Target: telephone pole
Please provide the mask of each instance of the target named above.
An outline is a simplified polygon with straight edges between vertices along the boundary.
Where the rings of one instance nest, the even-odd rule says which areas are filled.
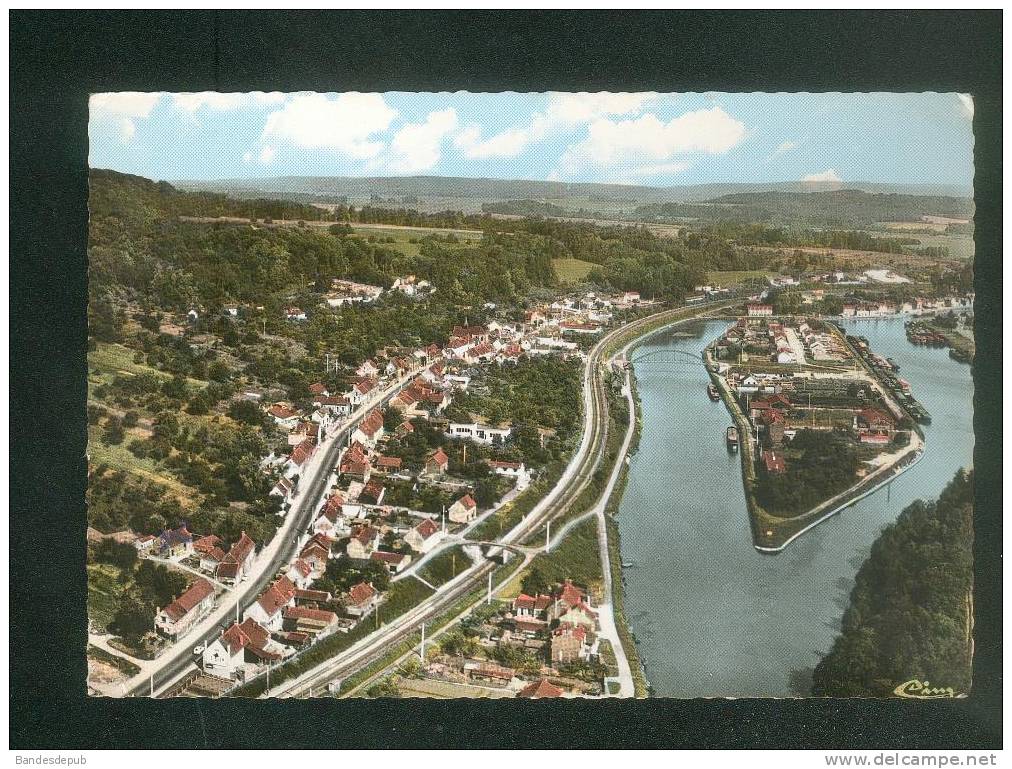
[[[492,574],[490,571],[488,575],[487,592],[486,605],[490,605],[492,597]]]
[[[550,549],[550,519],[546,524],[545,547],[544,553],[549,553]]]

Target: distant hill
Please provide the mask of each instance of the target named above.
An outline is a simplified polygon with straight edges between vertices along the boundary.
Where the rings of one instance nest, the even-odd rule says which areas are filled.
[[[973,219],[973,200],[965,197],[870,192],[856,189],[810,192],[770,190],[726,194],[698,203],[675,203],[653,204],[637,207],[633,213],[637,218],[660,221],[676,221],[688,218],[714,221],[759,222],[781,225],[825,227],[866,227],[882,221],[918,221],[923,216],[937,216],[955,219]]]
[[[527,200],[545,202],[571,210],[583,209],[613,214],[619,207],[628,212],[639,206],[668,203],[689,202],[699,203],[728,195],[771,192],[800,193],[838,190],[840,184],[831,182],[718,183],[664,187],[655,186],[427,176],[395,177],[351,177],[284,176],[264,179],[180,180],[172,182],[179,189],[225,193],[240,198],[279,197],[300,202],[369,204],[389,206],[400,204],[426,211],[453,210],[478,213],[483,204],[517,200]],[[863,192],[922,196],[970,197],[970,189],[951,185],[900,185],[854,182],[847,186]]]

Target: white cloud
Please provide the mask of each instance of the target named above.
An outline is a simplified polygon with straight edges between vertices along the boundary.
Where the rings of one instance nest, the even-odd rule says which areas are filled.
[[[136,132],[136,120],[148,117],[161,98],[162,93],[120,92],[118,93],[103,93],[91,95],[89,102],[91,119],[101,122],[108,122],[115,126],[123,143],[130,143]]]
[[[480,126],[472,124],[465,128],[454,141],[468,159],[484,159],[492,157],[515,157],[522,153],[530,144],[535,143],[556,132],[572,130],[602,117],[638,114],[645,104],[657,97],[656,93],[572,93],[550,92],[548,105],[544,111],[533,113],[529,125],[507,129],[483,140]]]
[[[457,112],[452,108],[430,112],[424,122],[406,124],[396,134],[390,144],[389,155],[385,160],[385,167],[396,173],[415,173],[433,168],[440,161],[443,142],[458,126]]]
[[[268,165],[272,162],[275,156],[276,152],[274,148],[266,144],[262,149],[259,155],[259,160],[261,164]]]
[[[386,131],[398,113],[388,106],[381,94],[343,93],[333,98],[320,94],[306,94],[293,95],[280,109],[268,114],[262,138],[286,141],[301,149],[328,149],[352,159],[362,160],[374,158],[382,152],[385,146],[384,142],[376,139],[375,135]]]
[[[843,181],[836,171],[832,167],[823,172],[808,175],[801,177],[801,182],[841,182]]]
[[[247,108],[262,108],[283,103],[286,98],[285,94],[277,92],[267,93],[263,92],[239,93],[200,92],[198,93],[182,93],[172,94],[172,103],[175,108],[192,118],[200,110],[205,108],[217,112],[221,112]]]
[[[253,158],[252,153],[247,151],[243,154],[242,159],[244,164],[250,164]]]
[[[973,97],[969,94],[958,93],[957,95],[968,117],[972,119],[974,115],[974,106]]]
[[[516,157],[521,154],[531,141],[531,135],[529,129],[523,128],[509,129],[486,139],[481,139],[481,128],[476,124],[470,124],[455,137],[454,143],[457,148],[462,150],[467,159],[485,159],[493,157],[499,157],[503,158]]]
[[[589,126],[587,136],[582,140],[568,147],[559,162],[561,172],[568,176],[588,167],[609,167],[634,164],[645,167],[661,163],[671,163],[677,155],[691,153],[723,154],[742,142],[746,135],[745,125],[718,107],[685,113],[665,123],[650,112],[634,119],[624,120],[597,119]]]
[[[116,93],[104,93],[92,94],[89,101],[89,105],[92,112],[99,116],[134,118],[147,118],[162,97],[162,93],[121,92]]]

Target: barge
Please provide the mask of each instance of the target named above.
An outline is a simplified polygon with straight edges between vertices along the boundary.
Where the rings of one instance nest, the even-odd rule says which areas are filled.
[[[707,393],[711,401],[716,402],[720,400],[720,395],[717,389],[714,384],[710,383],[707,388]]]
[[[726,431],[726,443],[729,451],[736,452],[738,449],[739,436],[737,427],[733,426],[729,426]]]

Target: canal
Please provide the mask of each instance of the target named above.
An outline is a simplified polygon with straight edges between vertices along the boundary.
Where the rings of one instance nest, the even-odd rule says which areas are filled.
[[[710,402],[705,391],[708,378],[701,362],[679,363],[675,350],[700,351],[727,326],[725,321],[696,321],[649,337],[632,353],[633,360],[648,353],[660,352],[633,364],[642,408],[642,434],[637,453],[632,457],[619,515],[626,611],[655,696],[678,697],[737,696],[797,696],[807,694],[811,671],[836,637],[857,569],[863,563],[877,534],[913,499],[936,496],[959,467],[973,463],[972,380],[969,366],[952,361],[945,350],[914,346],[905,339],[902,319],[850,322],[846,331],[866,336],[875,352],[893,358],[934,421],[925,428],[925,458],[891,484],[802,536],[779,555],[762,555],[753,548],[743,492],[739,457],[726,452],[723,433],[731,421],[723,404]]]

